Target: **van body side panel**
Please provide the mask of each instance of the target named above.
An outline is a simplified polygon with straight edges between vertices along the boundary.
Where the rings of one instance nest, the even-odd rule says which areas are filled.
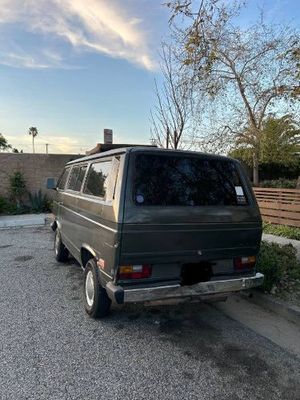
[[[122,218],[123,212],[120,207],[120,200],[123,191],[122,180],[125,156],[121,154],[117,156],[120,161],[120,165],[115,178],[110,180],[109,189],[112,197],[107,201],[96,197],[84,194],[82,188],[80,192],[76,192],[69,190],[60,190],[57,192],[55,214],[64,243],[74,257],[81,263],[81,254],[83,248],[93,252],[96,256],[96,260],[103,259],[100,276],[103,285],[112,280],[119,264],[120,237],[121,227],[120,218]],[[102,161],[107,159],[102,157],[101,159],[94,159],[93,162]]]
[[[111,214],[112,212],[113,206],[104,204],[99,201],[94,201],[83,197],[78,198],[78,212],[80,216],[78,231],[77,230],[78,242],[82,248],[87,245],[94,249],[97,259],[102,259],[105,261],[104,266],[102,269],[105,273],[112,277],[113,275],[114,267],[117,261],[116,259],[119,239],[119,225],[116,221],[117,215],[114,221],[105,219],[105,213]]]
[[[59,208],[59,215],[58,217],[60,225],[60,230],[62,237],[62,239],[66,246],[77,261],[81,260],[80,259],[80,247],[78,247],[74,233],[77,229],[79,221],[77,214],[76,216],[77,206],[77,199],[76,195],[69,193],[65,192],[61,192]]]

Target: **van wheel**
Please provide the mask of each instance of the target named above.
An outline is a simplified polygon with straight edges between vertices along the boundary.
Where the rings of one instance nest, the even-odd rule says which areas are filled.
[[[91,259],[87,262],[84,274],[84,303],[86,312],[93,318],[102,318],[108,315],[109,311],[110,311],[111,301],[108,296],[106,291],[101,285],[99,279],[99,275],[98,268],[95,261]]]
[[[61,235],[58,229],[56,229],[55,234],[54,249],[55,253],[55,257],[58,262],[65,262],[68,260],[69,252],[67,248],[64,245],[61,238]]]

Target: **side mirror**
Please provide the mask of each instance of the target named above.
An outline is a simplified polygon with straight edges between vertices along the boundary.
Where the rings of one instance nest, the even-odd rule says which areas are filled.
[[[46,188],[48,189],[57,190],[57,186],[55,180],[55,178],[47,178]]]

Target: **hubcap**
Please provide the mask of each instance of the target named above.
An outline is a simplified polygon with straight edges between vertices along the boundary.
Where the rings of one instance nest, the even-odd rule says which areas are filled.
[[[94,280],[92,271],[89,271],[87,274],[86,278],[85,287],[86,300],[90,308],[92,306],[94,302]]]

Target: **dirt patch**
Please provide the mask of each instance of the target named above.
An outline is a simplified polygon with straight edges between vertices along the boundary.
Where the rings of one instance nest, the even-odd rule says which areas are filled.
[[[194,377],[193,373],[187,371],[183,371],[183,377],[190,380],[194,379]]]
[[[141,317],[141,313],[136,313],[128,315],[128,320],[132,320],[131,321],[139,319]]]
[[[226,345],[220,349],[218,353],[214,352],[213,354],[214,360],[219,369],[225,373],[229,372],[229,370],[231,375],[235,371],[234,375],[238,374],[241,378],[242,375],[251,377],[256,379],[260,381],[264,381],[265,379],[270,380],[275,382],[278,377],[276,371],[262,359],[259,356],[254,350],[248,349],[247,351],[243,348],[230,344],[231,345]]]
[[[79,296],[72,296],[70,299],[74,301],[78,301],[81,300]]]
[[[19,256],[14,259],[14,261],[21,262],[29,261],[30,260],[34,259],[34,257],[33,256],[25,255],[23,256]]]
[[[74,279],[82,281],[83,279],[83,273],[81,269],[77,268],[76,269],[76,265],[75,267],[69,270],[66,275],[67,279]]]
[[[116,331],[119,331],[125,328],[124,324],[119,323],[119,324],[116,325],[115,328]]]
[[[37,228],[33,231],[34,235],[36,233],[42,233],[49,234],[49,230],[47,229],[44,228],[46,227],[40,227],[42,228]]]
[[[295,280],[289,291],[287,290],[282,292],[275,295],[269,295],[276,300],[285,301],[288,305],[300,307],[300,280]]]
[[[75,284],[71,286],[70,290],[74,292],[76,292],[82,288],[78,285],[75,285]]]
[[[294,399],[293,395],[299,388],[299,384],[293,379],[288,382],[282,378],[272,363],[262,357],[260,353],[255,349],[228,339],[223,338],[222,331],[201,317],[201,310],[193,306],[190,310],[184,307],[180,308],[184,312],[181,314],[170,311],[164,311],[158,318],[157,331],[161,341],[170,342],[179,348],[184,356],[201,363],[204,362],[209,362],[219,371],[219,375],[222,376],[225,382],[230,382],[238,387],[242,386],[248,389],[252,385],[260,390],[257,391],[258,398],[279,398],[278,395],[282,396],[286,393],[289,393],[290,399]],[[183,376],[187,379],[193,379],[193,371],[184,371]]]

